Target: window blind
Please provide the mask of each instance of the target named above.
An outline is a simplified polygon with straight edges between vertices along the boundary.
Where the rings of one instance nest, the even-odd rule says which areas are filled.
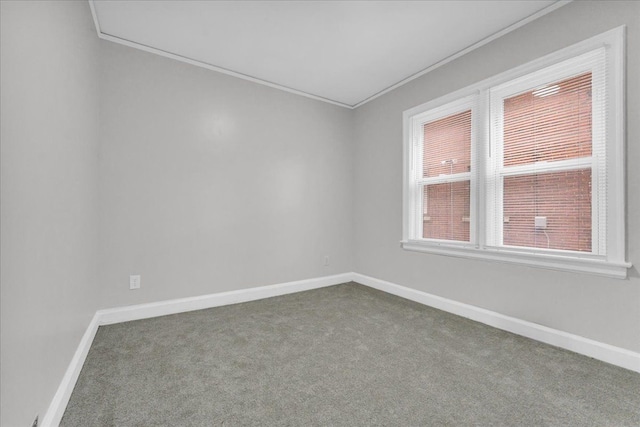
[[[491,129],[494,142],[489,180],[493,185],[489,216],[493,222],[490,227],[489,243],[495,245],[583,252],[603,255],[605,250],[606,199],[605,118],[605,49],[603,48],[548,69],[537,72],[491,91]]]
[[[471,169],[472,109],[466,110],[422,124],[423,148],[422,171],[424,182],[422,197],[422,234],[422,238],[470,242],[470,225]]]

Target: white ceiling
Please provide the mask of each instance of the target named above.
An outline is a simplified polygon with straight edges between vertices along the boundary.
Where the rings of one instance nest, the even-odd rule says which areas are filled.
[[[272,86],[351,107],[361,104],[377,94],[461,52],[494,38],[566,3],[553,1],[342,1],[210,1],[166,0],[121,1],[90,0],[99,35],[104,38],[207,67]]]

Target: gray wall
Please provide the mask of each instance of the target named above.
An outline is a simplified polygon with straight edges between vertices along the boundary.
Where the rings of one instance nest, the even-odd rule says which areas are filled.
[[[640,274],[633,268],[627,281],[401,251],[399,244],[401,233],[402,148],[401,115],[404,110],[622,24],[628,24],[628,130],[629,190],[640,187],[640,170],[632,166],[640,154],[640,110],[640,3],[574,2],[356,110],[349,111],[97,39],[86,2],[1,2],[1,229],[2,425],[29,425],[36,413],[43,415],[95,309],[231,290],[351,271],[355,271],[640,352]],[[629,261],[640,262],[640,216],[629,215]],[[142,274],[142,289],[128,291],[128,274]],[[640,210],[640,193],[630,190],[628,213]],[[323,256],[330,255],[330,266],[323,267]]]
[[[572,3],[415,80],[361,107],[356,110],[355,184],[355,253],[355,271],[441,296],[632,350],[640,352],[640,277],[636,268],[630,270],[630,279],[625,281],[574,273],[549,271],[534,268],[403,251],[400,247],[402,219],[402,112],[408,109],[620,25],[627,24],[627,114],[629,118],[627,130],[628,194],[628,261],[640,264],[640,191],[640,169],[635,166],[640,154],[640,86],[640,2],[584,2]]]
[[[43,416],[95,309],[252,287],[352,271],[352,111],[258,85],[97,39],[86,2],[2,2],[2,425],[29,425],[37,412]],[[128,275],[142,274],[142,289],[128,290]],[[330,256],[330,266],[324,266],[324,255]]]
[[[101,240],[100,259],[101,307],[117,306],[259,286],[352,271],[352,111],[319,102],[109,42],[101,42],[100,221]],[[142,274],[142,288],[134,291],[129,290],[129,274]],[[330,256],[330,266],[324,267],[324,255]]]
[[[84,2],[4,2],[0,3],[1,147],[1,338],[1,426],[30,426],[36,413],[43,417],[84,332],[97,307],[97,218],[98,88],[96,79],[98,44],[88,4]]]

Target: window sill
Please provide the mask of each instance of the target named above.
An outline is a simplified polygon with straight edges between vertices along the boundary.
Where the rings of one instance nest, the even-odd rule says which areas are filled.
[[[586,273],[618,279],[627,279],[627,269],[631,267],[632,263],[616,263],[600,259],[571,257],[572,256],[528,253],[507,249],[480,249],[469,246],[435,244],[419,241],[401,241],[401,246],[405,250],[436,254],[471,259],[478,259],[524,265],[555,270]]]

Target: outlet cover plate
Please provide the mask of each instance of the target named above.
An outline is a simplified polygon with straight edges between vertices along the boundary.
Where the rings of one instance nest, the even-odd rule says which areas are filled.
[[[135,289],[139,289],[141,284],[141,276],[139,275],[130,275],[130,288],[131,290]]]

